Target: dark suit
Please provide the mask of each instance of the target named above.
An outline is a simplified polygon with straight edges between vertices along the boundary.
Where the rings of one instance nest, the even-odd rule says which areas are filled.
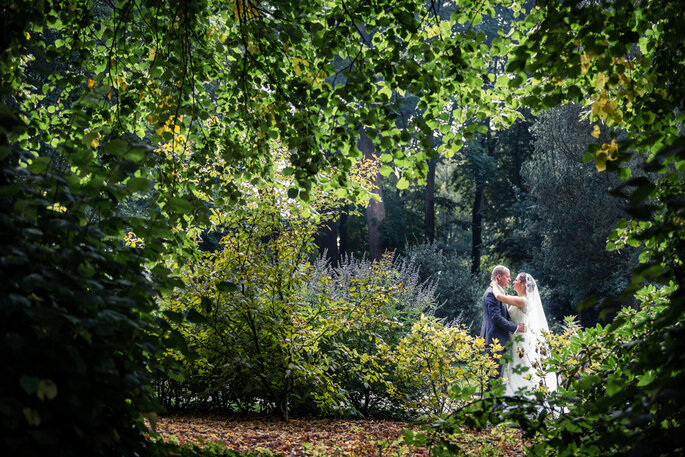
[[[510,338],[509,334],[514,332],[517,328],[517,324],[510,321],[506,305],[496,300],[491,287],[488,287],[483,297],[483,323],[480,336],[484,337],[487,345],[491,344],[493,339],[497,338],[502,346],[506,344]]]

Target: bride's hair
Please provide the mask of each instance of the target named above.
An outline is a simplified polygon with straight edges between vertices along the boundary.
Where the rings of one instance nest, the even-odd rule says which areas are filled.
[[[521,282],[526,286],[526,290],[527,292],[531,292],[534,288],[536,284],[534,279],[530,274],[523,272],[522,272],[517,275],[517,279]]]

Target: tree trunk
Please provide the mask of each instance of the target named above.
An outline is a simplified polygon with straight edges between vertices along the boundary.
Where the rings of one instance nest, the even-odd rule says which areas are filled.
[[[424,228],[426,239],[431,243],[433,243],[435,236],[435,175],[438,158],[433,158],[428,161],[428,170],[425,193],[425,211]]]
[[[515,180],[515,184],[520,190],[522,186],[521,169],[522,164],[520,147],[521,135],[522,129],[525,128],[525,123],[522,121],[518,121],[516,124],[516,133],[514,143],[514,158]]]
[[[339,240],[338,253],[341,260],[348,255],[348,205],[344,205],[340,218],[339,225]]]
[[[369,256],[372,261],[380,259],[383,253],[382,236],[382,228],[385,217],[385,210],[382,198],[381,185],[381,176],[378,172],[374,178],[374,183],[377,187],[375,193],[381,197],[381,201],[371,200],[370,201],[366,211],[366,218],[368,230],[369,250]],[[373,142],[369,139],[364,130],[360,128],[360,137],[358,143],[358,147],[366,159],[375,159],[375,150]]]
[[[484,185],[477,181],[476,185],[474,201],[472,209],[472,221],[471,225],[472,233],[472,260],[471,273],[476,274],[480,272],[480,264],[482,244],[482,205]]]
[[[472,221],[471,225],[472,231],[472,260],[471,273],[476,274],[480,272],[480,264],[482,252],[482,210],[486,178],[483,170],[479,170],[476,174],[476,183],[474,201],[472,209]],[[487,133],[482,143],[483,149],[488,156],[493,157],[496,144],[498,140],[492,137],[489,127]],[[489,125],[489,118],[485,120],[485,125]]]
[[[339,224],[337,219],[331,219],[321,224],[315,238],[315,243],[318,247],[320,256],[325,254],[326,258],[333,267],[337,267],[340,259],[338,248]]]
[[[278,402],[278,413],[280,418],[285,422],[289,421],[289,393],[284,393]]]

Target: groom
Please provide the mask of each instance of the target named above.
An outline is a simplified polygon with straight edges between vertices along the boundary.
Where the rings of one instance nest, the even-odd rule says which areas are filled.
[[[488,287],[483,297],[483,323],[480,335],[485,338],[486,345],[490,345],[495,338],[498,339],[501,345],[505,346],[510,337],[510,333],[517,331],[521,333],[525,332],[525,324],[521,323],[517,325],[509,319],[509,315],[506,305],[496,300],[491,287]],[[511,279],[509,269],[501,265],[497,265],[492,272],[491,279],[496,281],[499,287],[503,289],[509,285]],[[498,370],[501,377],[502,369],[501,358],[497,360],[499,366]]]

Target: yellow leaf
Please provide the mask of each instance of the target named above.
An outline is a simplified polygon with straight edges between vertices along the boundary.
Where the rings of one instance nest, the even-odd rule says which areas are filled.
[[[590,67],[590,58],[588,54],[583,54],[580,56],[581,64],[581,74],[586,74]]]
[[[30,408],[23,408],[22,411],[29,425],[34,426],[39,426],[41,422],[41,417],[38,411],[35,410]]]
[[[50,379],[45,379],[40,381],[38,386],[37,395],[42,401],[46,399],[50,400],[54,399],[57,395],[58,391],[57,385]]]
[[[252,0],[233,0],[234,6],[233,11],[236,18],[239,22],[247,19],[251,19],[258,16],[259,12],[257,9],[257,2]]]
[[[259,47],[251,40],[249,41],[248,42],[247,49],[250,54],[258,54],[259,50]]]
[[[597,152],[597,156],[603,155],[605,159],[612,160],[617,160],[618,156],[618,145],[615,139],[612,139],[611,143],[604,143],[601,147],[601,149]]]
[[[93,79],[89,79],[87,84],[89,89],[92,91],[95,81]]]
[[[25,32],[25,36],[26,40],[30,40],[30,34],[27,30],[27,32]]]
[[[93,139],[91,142],[91,145],[93,148],[97,148],[99,145],[99,138],[102,136],[99,134],[98,133],[98,137]]]
[[[55,203],[55,204],[50,205],[46,208],[49,210],[57,212],[64,213],[67,211],[67,208],[59,203]]]
[[[107,98],[110,99],[111,99],[112,95],[112,91],[110,90],[107,95]]]
[[[604,112],[608,114],[608,115],[612,115],[615,113],[618,106],[618,102],[615,100],[610,100],[608,101],[607,101],[604,107]]]
[[[427,38],[429,38],[429,39],[439,35],[440,33],[440,28],[439,24],[435,24],[427,30]]]
[[[607,81],[608,82],[609,78],[602,72],[601,72],[597,74],[595,82],[595,87],[599,89],[601,89],[606,86]]]
[[[596,167],[599,173],[606,170],[606,162],[605,160],[597,159],[596,163]]]
[[[292,60],[295,65],[302,64],[307,67],[309,67],[310,63],[306,60],[301,58],[295,57]]]
[[[595,138],[599,138],[601,132],[599,127],[598,125],[594,125],[593,132],[590,134]]]
[[[595,101],[592,106],[592,113],[597,115],[604,110],[604,108],[607,103],[607,92],[603,90],[600,94],[596,94],[592,97],[596,100]]]
[[[156,56],[156,49],[154,48],[150,48],[149,51],[148,58],[150,61],[154,61]]]

